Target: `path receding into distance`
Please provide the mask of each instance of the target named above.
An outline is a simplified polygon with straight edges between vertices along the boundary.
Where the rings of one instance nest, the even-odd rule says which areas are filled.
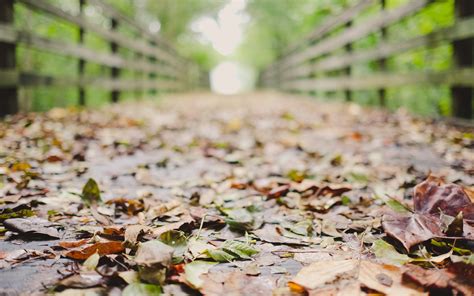
[[[127,285],[136,281],[160,286],[169,295],[201,293],[208,295],[271,295],[272,291],[284,295],[306,291],[310,294],[346,292],[351,291],[418,294],[429,288],[418,268],[440,272],[457,256],[460,261],[473,250],[469,219],[474,178],[474,130],[415,118],[403,112],[391,113],[350,104],[325,103],[317,100],[284,94],[264,92],[233,96],[222,96],[204,93],[169,96],[156,102],[126,102],[93,110],[54,109],[49,112],[14,116],[0,123],[0,230],[0,294],[43,294],[52,289],[65,293],[78,288],[95,293],[116,293],[128,286],[128,294],[140,284]],[[417,190],[425,205],[456,193],[450,203],[438,203],[435,210],[413,206],[414,187],[421,183]],[[460,208],[454,208],[454,200],[463,202],[464,229],[452,230],[453,220],[443,220],[438,210],[449,216],[456,216]],[[445,288],[465,292],[470,283],[456,283],[459,271],[449,269],[454,279],[448,280]],[[430,259],[450,252],[454,242],[447,237],[457,237],[456,246],[466,251]],[[415,215],[422,228],[414,230],[410,215]],[[84,265],[83,261],[95,254],[101,260]],[[99,186],[100,200],[94,184],[83,188],[90,178]],[[432,226],[423,228],[429,213]],[[402,275],[414,282],[411,286],[402,281]],[[396,265],[390,269],[380,263]],[[408,237],[405,232],[415,232]]]

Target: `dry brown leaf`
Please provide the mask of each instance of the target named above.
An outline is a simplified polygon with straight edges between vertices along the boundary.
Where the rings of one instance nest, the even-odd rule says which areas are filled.
[[[59,242],[59,245],[64,248],[68,249],[72,248],[76,248],[85,244],[89,242],[89,239],[81,239],[83,240],[75,241],[65,241]]]
[[[131,225],[126,227],[124,238],[125,236],[125,241],[135,244],[140,236],[141,236],[147,233],[151,233],[152,232],[152,228],[144,225],[138,225],[140,224],[136,225]]]
[[[99,242],[92,245],[86,247],[80,250],[73,250],[69,251],[64,254],[66,257],[78,260],[85,260],[93,254],[97,252],[100,256],[105,255],[120,253],[124,250],[124,245],[120,242],[112,241],[110,242]]]
[[[462,211],[464,219],[474,220],[474,206],[463,187],[456,184],[445,184],[441,178],[429,176],[425,181],[417,185],[414,190],[414,213],[400,213],[392,212],[384,215],[382,224],[386,233],[400,241],[407,250],[417,244],[435,237],[449,236],[442,231],[443,224],[440,218],[441,214],[455,217]],[[472,227],[464,220],[464,231],[463,236],[467,239],[474,239],[472,232]]]
[[[404,280],[408,282],[414,282],[427,288],[431,292],[435,293],[444,289],[453,289],[459,292],[463,295],[474,295],[474,265],[459,262],[451,265],[446,269],[423,269],[422,267],[410,264],[406,266],[403,275]]]

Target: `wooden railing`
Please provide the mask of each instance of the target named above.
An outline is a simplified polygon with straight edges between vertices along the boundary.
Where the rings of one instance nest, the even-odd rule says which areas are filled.
[[[385,0],[361,0],[355,5],[348,8],[338,15],[331,17],[302,41],[290,47],[281,58],[268,67],[261,75],[261,81],[264,87],[270,87],[292,92],[344,91],[346,100],[351,101],[353,90],[378,90],[379,104],[386,105],[386,88],[394,88],[410,85],[448,85],[451,89],[452,112],[455,117],[473,118],[473,97],[474,75],[473,59],[474,49],[474,0],[455,0],[456,21],[452,26],[434,31],[426,35],[409,38],[400,37],[395,41],[386,41],[387,28],[411,17],[437,1],[423,0],[411,0],[401,6],[389,10],[385,9]],[[425,48],[432,48],[448,43],[453,45],[453,66],[450,70],[436,72],[424,71],[420,72],[398,73],[391,72],[386,66],[387,59],[414,49]],[[352,44],[377,32],[381,37],[378,44],[368,49],[354,50]],[[370,62],[378,62],[378,70],[370,75],[356,76],[351,72],[351,67]],[[377,14],[354,24],[354,22],[359,15],[377,3],[382,8]]]
[[[205,83],[206,74],[190,61],[180,56],[172,46],[157,35],[151,33],[142,25],[101,0],[77,0],[80,8],[78,15],[67,12],[45,0],[0,0],[0,115],[10,114],[18,112],[18,92],[19,88],[43,86],[78,87],[78,104],[82,105],[86,104],[86,87],[96,87],[110,91],[110,101],[115,102],[119,100],[122,91],[128,90],[149,91],[177,91],[189,89]],[[46,52],[78,59],[77,73],[65,73],[59,77],[22,71],[16,67],[16,49],[18,44]],[[78,42],[65,42],[41,36],[31,30],[19,29],[14,26],[15,10],[15,5],[21,5],[34,12],[78,27]],[[83,13],[87,4],[97,7],[104,17],[110,19],[110,26],[106,27],[89,21]],[[110,43],[110,52],[99,52],[86,46],[84,42],[84,35],[90,33]],[[86,63],[101,65],[110,69],[110,74],[105,77],[91,77],[85,74],[85,67]],[[120,26],[128,26],[134,33],[136,37],[131,38],[121,33],[116,29]],[[141,79],[133,79],[121,78],[121,70],[133,71]],[[119,48],[124,48],[135,53],[132,58],[120,54]]]

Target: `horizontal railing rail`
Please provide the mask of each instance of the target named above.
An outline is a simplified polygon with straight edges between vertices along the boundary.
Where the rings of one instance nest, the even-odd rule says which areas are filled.
[[[77,14],[70,13],[45,0],[1,0],[0,5],[0,115],[15,113],[19,111],[18,100],[18,89],[42,86],[69,87],[77,87],[80,106],[86,103],[86,89],[90,87],[110,90],[110,99],[114,102],[119,100],[122,91],[129,90],[144,91],[180,91],[203,85],[207,73],[200,70],[197,65],[183,57],[164,39],[152,33],[143,25],[101,0],[77,0],[81,11]],[[17,67],[16,50],[19,45],[57,55],[76,59],[78,63],[77,72],[57,76],[24,70]],[[15,27],[15,5],[21,5],[31,11],[48,17],[52,20],[75,26],[78,30],[78,39],[74,41],[66,41],[40,35],[32,29],[19,28]],[[110,19],[110,27],[88,21],[83,12],[86,5],[96,6],[104,18]],[[85,34],[93,34],[109,44],[110,51],[99,51],[88,46],[84,41]],[[86,63],[103,66],[110,69],[108,76],[91,77],[84,72]],[[126,26],[136,35],[133,39],[118,30],[118,26]],[[139,79],[120,77],[123,70],[132,71]],[[127,56],[120,52],[120,47],[134,54]]]
[[[455,0],[456,22],[451,26],[436,30],[428,34],[409,38],[397,38],[393,41],[386,41],[387,28],[409,18],[422,11],[436,1],[432,0],[412,0],[401,6],[391,9],[385,9],[385,0],[362,0],[333,17],[330,17],[311,34],[295,45],[291,45],[284,55],[261,73],[261,81],[264,87],[274,87],[287,91],[299,92],[328,91],[345,91],[346,100],[351,100],[352,96],[351,92],[357,90],[378,90],[380,104],[385,105],[386,88],[402,87],[406,85],[445,85],[451,87],[453,116],[472,119],[473,113],[472,108],[474,77],[474,69],[472,59],[474,48],[474,1],[466,0]],[[386,66],[386,60],[411,50],[437,47],[446,44],[451,44],[453,48],[453,68],[436,73],[429,69],[419,72],[391,72]],[[354,50],[352,44],[357,41],[380,32],[379,43],[369,48]],[[371,62],[378,62],[378,69],[371,73],[355,75],[350,70],[355,66]],[[354,24],[357,16],[378,3],[383,10]],[[334,30],[346,27],[338,33]]]

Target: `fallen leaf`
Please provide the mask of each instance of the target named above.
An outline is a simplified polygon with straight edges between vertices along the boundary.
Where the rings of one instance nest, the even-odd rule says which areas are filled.
[[[8,219],[3,222],[5,228],[9,230],[17,233],[21,235],[23,239],[30,240],[50,240],[59,239],[60,236],[58,231],[55,227],[56,225],[46,220],[39,218],[14,218],[12,219]]]
[[[414,213],[396,213],[398,212],[386,213],[383,217],[382,224],[386,233],[400,241],[407,250],[415,245],[435,237],[441,238],[448,235],[441,230],[446,227],[440,217],[445,214],[456,218],[461,211],[464,215],[464,219],[474,219],[474,205],[461,186],[454,184],[446,184],[439,178],[431,176],[426,180],[415,187],[414,202]],[[474,239],[471,226],[464,220],[465,229],[463,234],[466,239]]]
[[[272,292],[276,285],[274,281],[268,277],[257,277],[245,275],[244,273],[238,272],[232,272],[230,273],[222,274],[219,276],[214,273],[210,273],[202,275],[201,278],[204,282],[200,291],[204,295],[210,296],[233,295],[242,295],[263,296],[272,295]]]
[[[100,189],[97,183],[94,179],[90,178],[84,186],[82,190],[82,192],[81,197],[85,205],[89,206],[93,204],[96,204],[101,201]]]
[[[152,228],[147,226],[138,224],[139,225],[133,225],[127,226],[125,232],[124,237],[125,241],[126,241],[132,244],[136,244],[141,236],[142,236],[148,233],[152,233]]]
[[[157,264],[165,266],[169,266],[171,263],[174,250],[173,248],[157,240],[153,240],[143,243],[139,243],[135,258],[133,259],[137,264],[141,265],[150,266]]]
[[[428,214],[439,215],[441,210],[441,212],[450,216],[455,217],[461,212],[463,212],[465,218],[474,220],[474,206],[466,192],[462,186],[455,184],[445,184],[442,179],[434,176],[429,176],[425,181],[415,186],[413,199],[415,212],[419,213]]]
[[[83,266],[85,270],[90,271],[95,270],[98,264],[100,259],[100,256],[97,252],[93,254],[88,258],[84,261]]]
[[[173,230],[177,230],[186,225],[187,225],[191,224],[195,222],[193,218],[189,215],[185,215],[185,216],[181,218],[179,222],[170,223],[160,227],[153,229],[153,235],[154,237],[158,237],[162,234],[169,231]]]
[[[406,266],[403,275],[403,279],[407,282],[414,282],[426,288],[431,292],[435,293],[441,290],[449,288],[459,292],[462,295],[473,295],[474,287],[474,266],[460,262],[451,264],[447,269],[425,269],[419,266],[410,264]]]
[[[125,250],[121,242],[111,241],[109,242],[98,242],[92,245],[86,247],[80,250],[73,250],[69,251],[64,254],[66,257],[78,260],[85,260],[95,253],[98,253],[100,256],[105,255],[120,253]]]
[[[84,272],[70,276],[62,280],[57,285],[70,288],[79,288],[83,289],[88,288],[100,286],[106,282],[106,279],[96,272],[93,271],[89,272]]]
[[[383,240],[379,239],[373,243],[372,248],[377,258],[382,262],[393,265],[400,266],[412,261],[412,258],[404,254],[400,254],[392,245]]]
[[[132,283],[127,286],[122,292],[122,296],[141,296],[160,295],[162,292],[161,287],[157,285],[150,284],[136,283]]]
[[[212,262],[199,260],[196,260],[192,262],[185,265],[184,270],[184,275],[186,282],[188,282],[193,288],[197,289],[201,288],[205,281],[201,279],[201,275],[203,275],[207,273],[211,267],[217,264],[216,262]]]
[[[76,248],[85,244],[89,242],[89,239],[81,239],[83,240],[75,241],[62,241],[58,243],[61,247],[68,249],[72,248]]]
[[[316,262],[306,267],[303,267],[300,272],[288,283],[293,290],[302,287],[308,291],[314,290],[312,293],[317,293],[318,289],[324,288],[328,285],[335,286],[339,285],[343,286],[350,282],[357,281],[359,290],[364,287],[389,295],[423,295],[423,293],[406,286],[402,285],[402,272],[398,267],[390,265],[383,265],[374,263],[364,260],[359,261],[350,259],[351,260],[341,260]],[[354,295],[359,294],[355,291],[351,291]]]

